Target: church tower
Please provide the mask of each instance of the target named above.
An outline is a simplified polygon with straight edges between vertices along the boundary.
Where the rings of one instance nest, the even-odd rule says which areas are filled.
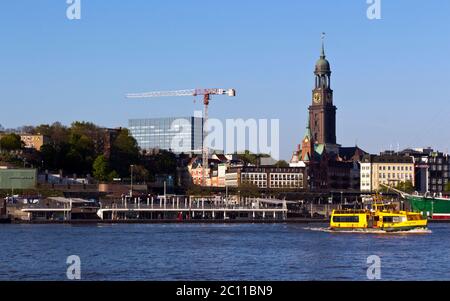
[[[327,152],[331,152],[338,153],[339,145],[336,144],[336,107],[333,103],[333,91],[331,88],[331,71],[330,64],[326,58],[324,47],[324,37],[322,34],[322,46],[320,58],[315,65],[315,87],[312,92],[312,103],[309,109],[310,128],[313,141],[317,144],[324,144]]]
[[[311,136],[310,126],[310,122],[308,117],[308,122],[303,140],[302,139],[301,152],[301,161],[303,161],[307,162],[313,160],[314,152],[314,143]]]

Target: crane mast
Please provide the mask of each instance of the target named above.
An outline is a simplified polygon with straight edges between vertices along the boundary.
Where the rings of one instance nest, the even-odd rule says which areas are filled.
[[[202,186],[206,186],[207,171],[209,167],[208,165],[209,149],[205,143],[206,131],[205,125],[207,124],[208,116],[208,109],[209,103],[211,99],[211,95],[227,95],[231,97],[237,96],[235,89],[188,89],[186,90],[162,91],[156,91],[140,93],[130,93],[126,95],[126,98],[131,99],[151,98],[156,97],[163,97],[186,96],[194,96],[203,95],[203,102],[204,106],[203,113],[203,120],[202,139],[203,143],[202,148]]]

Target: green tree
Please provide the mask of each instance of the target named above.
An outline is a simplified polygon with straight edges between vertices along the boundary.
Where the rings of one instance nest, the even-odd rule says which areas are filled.
[[[60,123],[56,122],[51,125],[45,124],[40,125],[35,128],[35,133],[40,133],[40,134],[48,137],[53,145],[59,145],[64,143],[68,143],[69,141],[70,132],[68,128],[64,126]]]
[[[17,150],[23,148],[23,141],[22,143],[21,138],[19,135],[12,133],[13,134],[8,134],[4,136],[0,139],[0,149],[8,151]]]
[[[73,172],[85,174],[90,172],[94,161],[97,155],[94,149],[94,141],[89,137],[85,135],[81,135],[77,133],[72,133],[70,140],[70,150],[67,154],[67,159],[70,163],[68,167]]]
[[[139,158],[139,149],[136,140],[130,135],[128,129],[123,129],[118,135],[114,141],[111,152],[111,168],[116,171],[117,171],[120,176],[124,177],[130,175],[130,165],[137,163]]]
[[[398,183],[396,187],[395,188],[402,191],[407,193],[411,193],[415,191],[415,188],[412,182],[412,181],[407,180],[409,181],[403,182]]]
[[[171,152],[165,151],[161,152],[155,156],[155,163],[154,169],[155,173],[162,174],[170,174],[174,175],[176,173],[177,161],[175,154]]]
[[[260,196],[260,194],[258,186],[255,185],[250,183],[241,183],[238,188],[240,196],[245,197],[255,197]]]
[[[99,181],[108,181],[110,178],[110,173],[111,173],[108,160],[106,159],[104,155],[99,155],[95,160],[93,164],[93,176]]]
[[[244,162],[244,164],[249,165],[254,165],[258,164],[258,160],[261,158],[271,157],[269,155],[265,154],[256,154],[252,153],[248,150],[245,150],[245,152],[241,154],[238,154],[238,158]]]
[[[41,158],[44,164],[44,168],[54,170],[63,169],[67,169],[72,163],[68,160],[67,155],[70,150],[70,145],[67,143],[61,143],[59,144],[44,144],[40,150]]]
[[[119,178],[121,176],[114,170],[112,171],[108,174],[108,181],[112,182],[115,179]]]
[[[133,168],[133,180],[135,180],[137,182],[147,182],[149,179],[149,172],[144,166],[140,165],[135,165]]]
[[[289,162],[288,164],[285,160],[281,160],[279,161],[274,165],[277,167],[281,167],[279,168],[285,167],[289,167]]]
[[[96,154],[99,154],[103,152],[103,142],[104,130],[94,124],[90,122],[82,122],[76,121],[71,124],[70,132],[72,136],[84,137],[89,142],[91,150]]]

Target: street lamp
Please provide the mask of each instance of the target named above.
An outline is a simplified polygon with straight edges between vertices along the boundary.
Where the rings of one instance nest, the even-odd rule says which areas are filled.
[[[130,165],[131,173],[131,178],[130,193],[130,197],[132,200],[133,194],[133,171],[134,165]]]

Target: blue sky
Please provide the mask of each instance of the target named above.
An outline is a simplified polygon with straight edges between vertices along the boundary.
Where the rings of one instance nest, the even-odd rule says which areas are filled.
[[[367,0],[345,0],[278,1],[246,0],[208,1],[204,0],[126,1],[82,0],[82,20],[66,19],[66,0],[47,0],[37,1],[13,0],[3,1],[0,13],[0,124],[7,128],[59,121],[68,124],[75,120],[85,120],[109,127],[126,126],[129,118],[185,116],[202,107],[187,97],[131,102],[124,99],[124,93],[156,90],[218,87],[238,89],[238,98],[216,97],[210,107],[210,116],[218,118],[279,118],[281,127],[280,144],[282,157],[288,159],[303,135],[314,81],[313,70],[320,51],[320,32],[327,32],[326,51],[333,71],[332,80],[337,110],[337,142],[347,146],[357,145],[375,154],[382,149],[429,146],[445,151],[450,147],[450,27],[449,22],[450,0],[382,0],[382,20],[369,20],[366,16]]]

